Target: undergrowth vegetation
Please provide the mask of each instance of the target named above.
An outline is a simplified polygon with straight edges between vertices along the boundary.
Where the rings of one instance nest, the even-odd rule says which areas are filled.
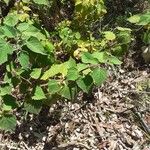
[[[1,6],[0,45],[0,128],[3,130],[14,130],[17,124],[15,114],[18,109],[31,113],[38,114],[44,104],[49,106],[59,100],[75,100],[79,92],[90,94],[94,86],[101,86],[107,79],[109,75],[107,72],[107,66],[113,67],[122,64],[122,56],[128,52],[131,42],[134,40],[136,32],[142,29],[142,37],[145,44],[146,45],[150,44],[150,35],[149,31],[150,27],[150,12],[146,11],[141,14],[132,15],[129,9],[124,15],[114,19],[111,28],[109,21],[107,7],[105,0],[68,0],[70,1],[63,0],[59,1],[51,0],[28,0],[16,1],[2,0],[0,8]]]

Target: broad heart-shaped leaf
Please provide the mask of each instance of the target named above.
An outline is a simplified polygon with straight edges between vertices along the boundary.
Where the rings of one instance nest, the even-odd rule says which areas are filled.
[[[30,75],[33,79],[38,79],[40,77],[42,68],[34,68]]]
[[[29,61],[29,54],[25,52],[23,52],[19,53],[19,56],[17,57],[19,61],[19,62],[23,69],[27,70],[29,67],[30,62]]]
[[[14,27],[6,25],[4,26],[1,27],[1,28],[3,31],[3,36],[6,37],[11,38],[15,38],[17,35],[17,31]]]
[[[62,97],[69,99],[73,98],[72,97],[71,94],[71,90],[66,84],[61,90],[59,93]]]
[[[129,18],[127,20],[132,23],[138,23],[140,19],[140,15],[134,15]]]
[[[7,94],[11,94],[12,88],[12,86],[8,84],[4,85],[1,85],[0,88],[0,96],[3,96]]]
[[[18,23],[19,19],[19,16],[16,14],[9,14],[5,17],[4,21],[4,25],[5,24],[9,26],[14,26]]]
[[[20,23],[17,27],[17,28],[22,34],[26,34],[25,35],[30,37],[33,36],[35,37],[37,35],[35,34],[39,32],[39,30],[37,28],[32,25],[28,23],[27,23],[23,22],[25,23]]]
[[[0,65],[6,62],[7,60],[8,54],[12,54],[13,53],[13,49],[10,44],[9,44],[4,40],[0,38]]]
[[[114,33],[110,31],[104,31],[106,32],[102,32],[104,33],[104,37],[108,40],[115,40],[116,37]]]
[[[61,74],[64,76],[68,75],[67,74],[68,68],[68,64],[67,63],[64,63],[60,64],[56,64],[55,66],[55,64],[51,66],[51,68],[45,72],[41,79],[43,80],[47,80],[47,79],[56,75],[60,73]]]
[[[47,80],[47,79],[56,75],[60,73],[61,74],[64,76],[66,76],[69,68],[74,67],[76,67],[76,63],[74,59],[72,58],[71,57],[68,61],[61,64],[56,64],[52,65],[50,69],[45,72],[41,79],[43,80]]]
[[[83,78],[84,77],[79,78],[76,82],[79,88],[81,88],[83,91],[84,92],[88,93],[91,88],[93,84],[93,80],[91,76],[87,75]]]
[[[17,124],[16,119],[16,117],[14,115],[10,114],[5,114],[1,116],[0,119],[0,129],[3,130],[10,131],[15,130],[16,124]]]
[[[91,55],[95,58],[98,59],[99,62],[102,63],[106,63],[108,59],[108,54],[105,52],[95,52]]]
[[[47,55],[43,46],[39,40],[35,37],[33,37],[33,36],[29,38],[26,42],[26,46],[32,51],[36,53],[42,54],[43,55]]]
[[[33,0],[34,3],[41,5],[49,5],[49,1],[47,0]]]
[[[77,67],[76,66],[76,62],[71,56],[70,59],[66,62],[65,62],[67,66],[67,68]]]
[[[81,57],[82,62],[85,63],[94,64],[98,64],[99,63],[97,59],[92,56],[93,55],[88,52],[84,52]]]
[[[42,88],[40,86],[36,86],[34,96],[31,98],[34,100],[39,100],[46,99],[46,97],[44,93]]]
[[[18,107],[18,103],[17,105],[16,101],[15,97],[11,96],[13,95],[6,95],[4,96],[3,97],[3,103],[2,110],[5,111],[12,111],[10,110],[14,109]]]
[[[60,86],[56,80],[49,80],[48,85],[48,89],[51,95],[52,94],[57,93],[59,91],[60,91],[61,86]]]
[[[26,40],[33,36],[34,38],[35,36],[38,40],[42,40],[46,38],[45,37],[40,31],[40,30],[31,24],[27,23],[23,22],[25,23],[20,23],[17,27],[17,28],[20,32],[22,35],[22,39],[25,39]]]
[[[100,86],[107,78],[107,71],[103,69],[99,68],[95,68],[93,71],[92,73],[91,71],[91,75],[95,84],[98,86]]]
[[[68,71],[67,75],[67,79],[70,80],[74,81],[79,77],[79,73],[77,68],[70,68]]]
[[[116,57],[114,56],[109,56],[109,59],[108,60],[110,64],[112,64],[119,65],[123,63]]]
[[[27,112],[35,114],[37,114],[41,111],[42,105],[42,101],[26,100],[24,104],[24,108]]]
[[[57,64],[55,65],[56,64],[52,65],[50,69],[45,72],[41,79],[43,80],[47,80],[49,78],[54,76],[60,72],[60,70],[61,64]]]

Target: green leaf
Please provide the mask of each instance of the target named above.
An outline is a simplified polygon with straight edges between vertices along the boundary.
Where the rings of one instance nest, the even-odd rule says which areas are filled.
[[[6,83],[11,84],[11,76],[10,78],[9,73],[5,73],[4,79],[3,82],[5,85]]]
[[[110,64],[112,64],[119,65],[123,63],[118,59],[118,58],[114,56],[110,56],[108,60]]]
[[[27,47],[32,51],[39,54],[46,55],[47,55],[43,46],[39,40],[35,37],[30,37],[26,42]]]
[[[49,41],[46,41],[45,45],[45,49],[49,52],[53,52],[53,51],[55,48],[53,44]]]
[[[45,35],[40,32],[40,30],[31,24],[27,23],[23,22],[25,23],[20,23],[17,27],[17,28],[20,32],[22,36],[22,39],[26,40],[30,38],[30,37],[34,37],[38,39],[39,40],[45,40]]]
[[[7,94],[11,94],[12,88],[12,86],[10,85],[1,85],[0,90],[0,96],[3,96]]]
[[[102,32],[104,33],[104,37],[108,40],[115,40],[116,37],[114,33],[110,31],[104,31],[106,32]]]
[[[71,56],[70,59],[66,62],[65,62],[67,66],[67,68],[77,67],[76,66],[76,62]]]
[[[61,64],[56,64],[55,66],[55,64],[51,66],[51,68],[45,72],[41,79],[43,80],[47,80],[47,79],[56,75],[60,73],[61,74],[64,76],[68,75],[67,74],[68,68],[68,63],[66,62]]]
[[[79,77],[79,73],[77,68],[70,68],[68,71],[67,75],[67,79],[70,80],[74,81]]]
[[[69,99],[73,98],[71,97],[71,93],[70,89],[66,84],[61,90],[59,93],[62,97]]]
[[[142,26],[150,24],[150,12],[149,12],[142,14],[140,17],[140,19],[138,23],[136,24],[139,25],[144,25]]]
[[[129,18],[127,20],[132,23],[138,23],[140,19],[140,15],[134,15]]]
[[[119,27],[115,28],[120,31],[127,31],[131,32],[132,30],[129,28]]]
[[[93,55],[88,52],[84,52],[81,57],[82,62],[84,63],[97,64],[98,64],[98,60],[92,56]]]
[[[8,6],[9,1],[10,0],[3,0]]]
[[[12,95],[5,95],[3,98],[3,103],[2,110],[5,111],[11,111],[13,109],[17,108],[18,106],[16,102],[15,96],[14,98]]]
[[[81,63],[78,63],[77,66],[77,68],[79,72],[89,67],[89,65]]]
[[[32,37],[30,36],[35,36],[37,32],[38,34],[39,30],[31,24],[27,23],[23,22],[25,23],[20,23],[17,27],[17,28],[21,33],[26,35],[27,36]]]
[[[81,37],[80,33],[78,32],[77,31],[75,35],[76,39],[80,39]]]
[[[25,52],[20,52],[18,58],[19,62],[23,69],[27,70],[29,67],[30,62],[29,61],[29,54]]]
[[[4,115],[0,117],[0,129],[3,130],[10,131],[15,130],[16,124],[17,124],[16,119],[17,118],[13,115],[9,114],[4,114]]]
[[[49,1],[47,0],[33,0],[34,3],[41,5],[49,5]]]
[[[18,15],[16,14],[10,14],[6,16],[4,20],[4,24],[5,24],[9,26],[14,26],[18,23],[19,19]]]
[[[60,68],[59,73],[60,73],[65,77],[67,74],[69,66],[68,67],[68,62],[67,62],[60,64]]]
[[[106,63],[108,59],[108,54],[105,52],[94,52],[92,55],[93,57],[97,59],[100,63]]]
[[[86,69],[81,72],[85,75],[89,74],[91,71],[91,69],[89,68]]]
[[[34,100],[39,100],[46,99],[46,97],[44,93],[42,88],[40,86],[36,86],[34,96],[31,98]]]
[[[60,86],[56,80],[49,80],[48,85],[48,87],[50,94],[58,93],[56,92],[60,91],[61,86]]]
[[[91,77],[91,76],[88,75],[83,78],[82,77],[77,80],[76,82],[79,88],[81,88],[84,92],[88,93],[92,86],[93,80]]]
[[[107,78],[107,71],[103,69],[97,68],[96,67],[93,71],[92,73],[91,71],[91,75],[95,84],[98,86],[100,86]]]
[[[40,110],[41,112],[42,105],[42,101],[26,100],[24,104],[24,110],[25,110],[30,113],[37,114],[39,114]]]
[[[143,38],[143,42],[148,45],[150,45],[150,32],[148,30],[146,33],[145,31]]]
[[[131,42],[131,37],[130,33],[126,31],[125,33],[125,31],[121,31],[121,32],[117,34],[117,39],[120,44],[127,44]]]
[[[30,76],[34,79],[38,79],[40,77],[42,68],[34,68],[31,73]]]
[[[54,76],[59,73],[59,68],[60,70],[61,65],[58,64],[54,65],[56,64],[52,65],[50,69],[45,72],[41,79],[43,80],[47,80],[49,78]]]
[[[13,49],[10,44],[8,44],[5,40],[1,39],[0,40],[0,65],[6,62],[7,60],[8,54],[12,54],[13,53]]]
[[[3,31],[4,36],[8,37],[9,38],[15,38],[17,36],[17,32],[15,28],[11,26],[5,25],[6,26],[2,26],[1,28]]]

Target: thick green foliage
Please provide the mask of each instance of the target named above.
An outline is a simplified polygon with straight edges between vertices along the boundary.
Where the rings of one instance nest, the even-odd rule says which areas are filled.
[[[107,11],[105,5],[105,1],[101,0],[83,0],[85,1],[77,0],[74,1],[74,16],[71,21],[66,19],[60,21],[52,32],[48,32],[40,23],[40,18],[29,8],[33,4],[38,8],[51,8],[54,1],[44,0],[22,0],[22,2],[16,3],[14,8],[9,13],[2,21],[0,28],[0,68],[3,68],[3,72],[0,77],[1,81],[0,86],[0,98],[1,102],[0,111],[0,128],[3,130],[14,130],[16,124],[15,111],[19,108],[31,113],[39,113],[43,104],[50,105],[60,99],[64,99],[73,100],[79,91],[89,93],[94,85],[99,86],[104,83],[107,78],[107,70],[101,67],[101,64],[114,65],[119,65],[122,63],[116,56],[121,56],[126,52],[132,39],[131,34],[131,29],[128,28],[118,27],[112,30],[107,30],[102,28],[97,31],[99,38],[95,38],[91,29],[93,27],[94,23],[103,18]],[[133,23],[134,18],[128,19]]]

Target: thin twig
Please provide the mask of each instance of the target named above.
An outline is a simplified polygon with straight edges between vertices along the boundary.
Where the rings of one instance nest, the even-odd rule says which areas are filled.
[[[58,146],[58,148],[61,148],[59,149],[63,148],[72,147],[70,146],[79,147],[83,147],[87,149],[87,150],[91,150],[90,147],[80,142],[67,142],[69,143],[64,143]]]
[[[30,149],[24,141],[22,141],[23,144],[27,150],[31,150]]]

